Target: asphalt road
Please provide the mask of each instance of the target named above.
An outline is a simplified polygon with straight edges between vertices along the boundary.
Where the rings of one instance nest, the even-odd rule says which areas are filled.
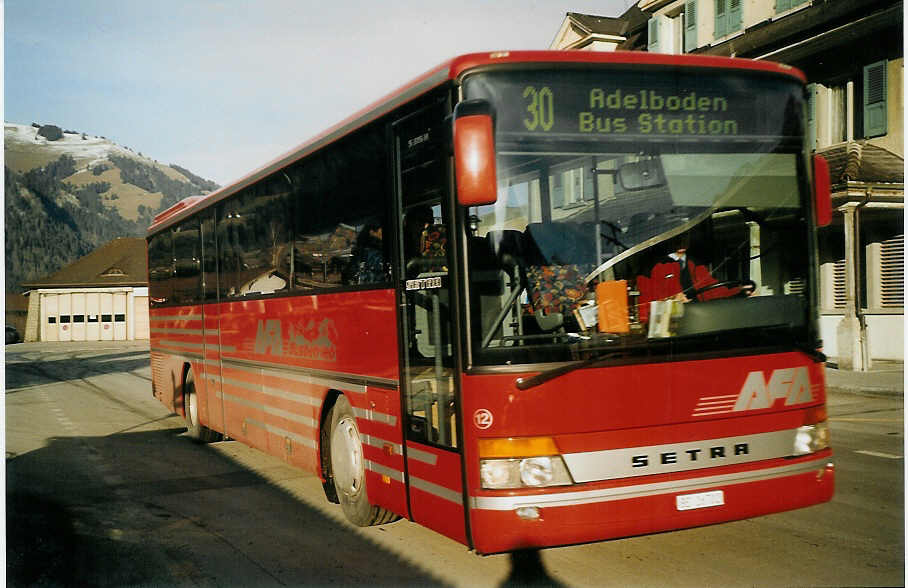
[[[528,584],[574,586],[904,586],[904,513],[903,404],[901,398],[832,394],[829,407],[837,473],[837,492],[833,502],[798,511],[710,527],[511,556],[479,557],[444,537],[405,521],[363,530],[346,524],[338,506],[326,503],[317,478],[232,441],[202,446],[182,436],[182,422],[151,397],[147,343],[44,344],[6,346],[7,585],[182,586],[413,585],[492,586]]]

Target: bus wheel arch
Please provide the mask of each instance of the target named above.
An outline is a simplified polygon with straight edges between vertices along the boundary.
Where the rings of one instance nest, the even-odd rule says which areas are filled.
[[[337,399],[342,393],[336,390],[330,390],[327,394],[323,402],[319,422],[319,459],[322,483],[327,500],[332,503],[339,504],[339,501],[334,484],[333,476],[331,468],[330,445],[330,435],[332,423],[332,412]]]
[[[347,519],[358,526],[369,526],[391,522],[398,519],[397,515],[381,507],[369,503],[363,445],[352,406],[343,394],[337,396],[329,412],[328,424],[330,428],[328,435],[328,459],[330,475],[328,479],[334,486],[335,495]]]

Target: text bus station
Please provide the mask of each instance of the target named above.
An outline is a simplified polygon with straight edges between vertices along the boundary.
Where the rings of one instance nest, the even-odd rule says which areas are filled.
[[[232,438],[320,476],[329,501],[339,502],[348,519],[363,526],[407,518],[484,553],[596,541],[734,520],[822,503],[833,495],[834,471],[827,435],[823,362],[817,324],[816,228],[831,218],[826,162],[810,155],[805,139],[805,78],[798,70],[767,62],[641,53],[502,52],[460,56],[226,188],[179,203],[156,218],[148,233],[153,391],[165,406],[185,417],[191,435],[203,441]]]

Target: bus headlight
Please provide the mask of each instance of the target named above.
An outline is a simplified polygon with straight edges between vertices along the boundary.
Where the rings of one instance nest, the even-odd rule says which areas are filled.
[[[573,483],[561,456],[538,456],[529,458],[515,459],[480,459],[480,474],[483,489],[512,489],[528,487],[541,487],[567,485]]]
[[[825,449],[829,447],[829,439],[828,426],[826,420],[812,424],[799,427],[796,431],[793,450],[793,455],[804,455],[816,452]]]
[[[503,438],[479,439],[478,446],[481,484],[483,489],[510,489],[564,485],[569,485],[573,483],[553,437],[526,437],[524,438]]]

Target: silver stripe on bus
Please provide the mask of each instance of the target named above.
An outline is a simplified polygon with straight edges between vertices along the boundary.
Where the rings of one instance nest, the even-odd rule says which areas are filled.
[[[263,411],[264,413],[276,416],[299,423],[314,429],[318,428],[318,422],[311,417],[302,415],[250,400],[226,393],[217,393],[215,395],[234,403],[239,404]],[[229,384],[235,386],[256,391],[254,387],[245,382],[225,379]],[[312,405],[317,406],[317,404]]]
[[[200,314],[192,314],[190,315],[151,315],[150,318],[151,321],[163,321],[186,320],[202,320],[203,316]]]
[[[260,410],[263,408],[261,404],[250,400],[227,393],[220,392],[216,392],[215,396],[224,400],[237,404]]]
[[[401,444],[386,440],[380,437],[372,435],[361,434],[361,438],[365,444],[366,444],[379,449],[384,450],[385,446],[390,445],[392,448],[392,454],[402,455],[402,446]]]
[[[203,356],[200,352],[199,354],[184,351],[180,352],[158,347],[151,347],[150,352],[162,354],[192,362],[205,361]]]
[[[297,434],[257,420],[256,419],[246,418],[245,421],[246,423],[283,437],[288,438],[312,449],[316,449],[316,445],[315,441]]]
[[[261,385],[257,383],[240,380],[228,377],[222,377],[223,383],[232,386],[241,388],[255,392],[260,392],[270,396],[278,397],[316,407],[321,406],[321,400],[305,394],[290,392],[285,390]]]
[[[359,394],[365,394],[366,386],[352,384],[347,382],[312,376],[296,373],[293,371],[276,369],[272,367],[260,368],[263,374],[307,384],[317,385],[334,388],[339,388],[345,391],[353,392]]]
[[[463,506],[463,498],[461,493],[419,478],[410,475],[410,486],[435,496]]]
[[[523,507],[558,507],[580,505],[694,491],[724,485],[734,485],[767,480],[819,470],[829,462],[828,456],[801,463],[764,469],[681,480],[576,492],[561,492],[543,495],[490,497],[472,497],[470,501],[472,508],[487,510],[512,510]]]
[[[409,445],[407,447],[407,457],[434,466],[437,464],[437,455],[414,448]]]
[[[397,418],[396,416],[383,413],[370,409],[364,409],[353,407],[354,415],[360,418],[392,426],[396,426],[397,422]]]
[[[387,476],[399,482],[404,483],[404,474],[399,470],[387,467],[367,459],[364,462],[365,468],[377,474]]]
[[[173,334],[190,335],[194,335],[198,336],[203,335],[203,329],[193,329],[171,328],[157,328],[153,327],[149,329],[151,334]]]
[[[202,349],[204,345],[201,343],[188,342],[168,340],[162,340],[157,343],[161,346],[195,349]]]
[[[318,429],[318,422],[313,418],[297,414],[270,406],[271,405],[264,405],[264,413],[300,423],[314,429]]]
[[[330,386],[347,391],[365,394],[367,386],[394,390],[398,389],[398,381],[390,379],[297,366],[261,361],[248,360],[236,357],[222,357],[225,364],[277,372],[274,375],[307,383],[312,383]],[[222,346],[222,351],[227,351],[228,347]],[[291,378],[297,376],[305,379]]]
[[[574,481],[580,483],[626,478],[652,474],[673,473],[723,465],[741,464],[792,455],[797,428],[763,433],[657,445],[563,454],[563,458]]]
[[[314,407],[321,407],[321,400],[322,399],[302,393],[298,393],[268,386],[262,386],[261,389],[266,395],[273,396],[310,405]]]

